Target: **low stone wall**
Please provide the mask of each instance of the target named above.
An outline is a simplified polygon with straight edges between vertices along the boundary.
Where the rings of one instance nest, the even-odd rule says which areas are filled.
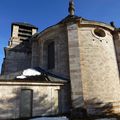
[[[22,117],[32,117],[46,115],[51,115],[58,114],[60,110],[59,109],[59,103],[61,103],[62,101],[61,107],[61,111],[63,112],[67,110],[66,106],[67,100],[64,90],[64,85],[61,83],[48,83],[30,82],[10,81],[0,81],[0,119],[12,119]],[[62,94],[61,96],[59,95]],[[63,93],[64,91],[64,95]]]

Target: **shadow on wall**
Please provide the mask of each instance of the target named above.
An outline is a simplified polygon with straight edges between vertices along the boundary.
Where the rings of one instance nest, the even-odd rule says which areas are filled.
[[[116,113],[115,113],[113,108],[114,108],[112,103],[105,103],[95,98],[88,100],[85,102],[84,103],[84,108],[79,107],[77,108],[73,108],[71,112],[71,118],[77,118],[75,119],[82,118],[88,118],[93,120],[95,117],[95,119],[98,118],[111,117],[115,117],[120,119],[120,114]],[[78,101],[79,97],[78,99],[75,100]]]
[[[55,107],[55,103],[54,103],[51,98],[51,100],[48,100],[48,95],[45,94],[41,95],[40,94],[40,93],[35,92],[34,94],[33,92],[33,97],[31,98],[32,100],[31,105],[26,104],[27,103],[29,103],[29,100],[25,98],[22,104],[21,100],[21,88],[17,89],[13,89],[12,94],[10,95],[2,93],[4,97],[0,98],[0,120],[9,119],[14,119],[18,118],[23,117],[22,119],[27,117],[29,118],[37,116],[47,115],[54,114],[57,112],[57,108]],[[29,112],[32,111],[32,116],[28,116],[24,117],[25,116],[19,116],[22,115],[29,115],[31,114],[26,112]],[[22,109],[22,105],[23,105],[24,110],[25,111],[21,110]],[[28,89],[24,87],[24,89],[25,89],[27,90]],[[19,113],[22,112],[24,113]],[[31,106],[31,109],[30,107]],[[32,110],[29,110],[30,109]]]
[[[33,116],[48,115],[50,115],[57,114],[58,110],[56,105],[55,104],[54,98],[51,97],[53,96],[49,97],[49,96],[45,94],[41,96],[39,92],[37,93],[35,93],[34,96],[33,100],[34,114]]]
[[[48,116],[57,114],[58,110],[56,105],[55,104],[54,100],[49,96],[45,94],[42,95],[38,92],[33,92],[32,102],[30,106],[27,104],[25,103],[30,101],[25,97],[25,98],[22,104],[21,102],[21,91],[24,90],[30,90],[26,87],[18,87],[20,88],[15,88],[13,89],[11,94],[8,94],[9,92],[7,94],[2,92],[2,97],[0,97],[0,118],[1,120],[8,119],[13,119],[20,118],[20,114],[23,114],[19,112],[22,112],[26,114],[24,115],[29,115],[29,113],[25,113],[29,111],[31,105],[32,116],[26,116],[29,118],[45,115]],[[84,103],[84,108],[79,108],[81,107],[75,108],[74,107],[71,111],[70,110],[71,114],[69,117],[76,119],[74,118],[92,118],[90,119],[97,118],[102,118],[106,116],[109,117],[113,116],[118,118],[120,117],[119,115],[114,113],[113,108],[113,107],[112,103],[105,103],[95,98],[94,99],[88,100]],[[23,104],[24,111],[20,110],[21,109]],[[82,100],[79,98],[75,100],[77,101]]]
[[[29,38],[25,40],[20,43],[14,47],[9,50],[11,51],[13,51],[18,52],[16,51],[21,52],[31,53],[31,49],[32,45],[30,41],[29,42]]]
[[[15,93],[15,89],[13,94],[15,94],[11,97],[12,96],[2,92],[3,97],[2,95],[0,98],[0,119],[13,118],[17,117],[18,115],[19,108],[17,104],[19,104],[18,98],[19,99],[20,98],[20,94],[19,91],[16,91]]]
[[[32,46],[30,41],[28,40],[24,40],[26,41],[22,41],[19,45],[16,45],[15,47],[7,49],[6,47],[5,50],[5,58],[2,65],[1,74],[2,75],[6,74],[7,75],[8,73],[12,73],[20,71],[25,69],[29,67],[30,67],[31,59],[30,61],[31,57],[31,48]],[[9,61],[6,61],[6,59],[8,60],[10,59],[11,60],[12,57],[12,61],[7,62]],[[22,64],[19,63],[21,62]],[[23,55],[24,53],[24,57]]]

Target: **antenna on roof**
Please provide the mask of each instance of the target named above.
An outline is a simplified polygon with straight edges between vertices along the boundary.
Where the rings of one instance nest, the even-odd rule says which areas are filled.
[[[73,16],[75,12],[74,1],[75,0],[69,0],[69,8],[68,9],[69,15]]]

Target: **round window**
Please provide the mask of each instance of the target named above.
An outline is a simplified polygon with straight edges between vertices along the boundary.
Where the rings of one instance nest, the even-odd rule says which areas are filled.
[[[94,30],[94,34],[99,37],[105,37],[106,35],[104,30],[97,28]]]

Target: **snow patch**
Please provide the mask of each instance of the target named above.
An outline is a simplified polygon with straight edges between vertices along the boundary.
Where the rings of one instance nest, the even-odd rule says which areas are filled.
[[[34,69],[30,68],[25,70],[24,70],[21,75],[16,77],[16,78],[20,79],[24,79],[30,76],[36,76],[41,75],[41,72],[38,71]]]
[[[15,78],[21,79],[25,79],[27,77],[23,75],[19,76],[18,76]]]
[[[29,120],[68,120],[68,118],[66,117],[41,117],[39,118],[34,118]]]
[[[41,73],[34,69],[26,69],[28,70],[24,70],[23,73],[24,76],[34,76],[41,75]]]

